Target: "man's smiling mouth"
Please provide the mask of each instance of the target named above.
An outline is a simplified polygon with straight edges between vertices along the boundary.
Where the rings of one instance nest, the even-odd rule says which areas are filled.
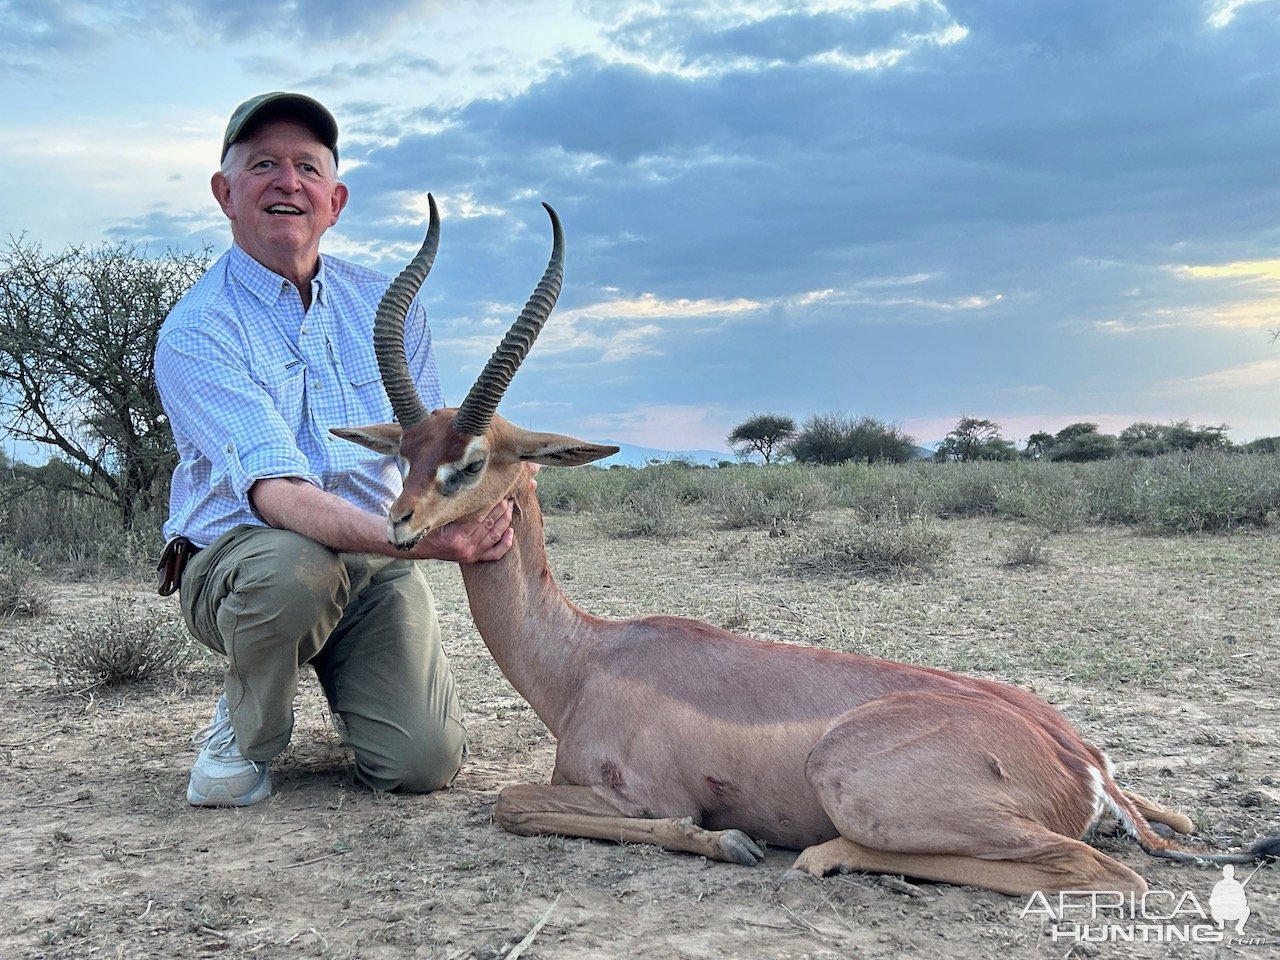
[[[267,214],[280,215],[300,216],[303,212],[298,208],[294,206],[283,204],[274,204],[266,208]]]

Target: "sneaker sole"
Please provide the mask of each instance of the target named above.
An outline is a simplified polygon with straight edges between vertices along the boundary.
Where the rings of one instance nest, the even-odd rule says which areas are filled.
[[[215,786],[206,794],[201,794],[189,783],[187,791],[187,800],[190,805],[204,807],[237,807],[253,805],[269,797],[271,793],[271,784],[268,776],[250,793],[237,796],[233,796],[225,787]]]

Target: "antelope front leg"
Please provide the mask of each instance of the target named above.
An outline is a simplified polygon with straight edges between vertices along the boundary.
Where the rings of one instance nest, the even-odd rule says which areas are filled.
[[[538,785],[522,784],[506,787],[500,792],[494,813],[495,820],[504,830],[520,835],[554,835],[605,840],[621,843],[647,843],[669,850],[699,854],[710,859],[753,866],[764,858],[763,850],[740,830],[709,831],[694,824],[691,818],[638,818],[625,816],[607,799],[590,787],[562,785]]]

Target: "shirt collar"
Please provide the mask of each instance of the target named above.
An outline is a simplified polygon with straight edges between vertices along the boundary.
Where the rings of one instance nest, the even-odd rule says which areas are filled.
[[[230,252],[229,268],[232,275],[250,292],[266,306],[275,306],[286,286],[291,286],[290,281],[264,266],[234,243]],[[326,256],[320,255],[320,265],[313,282],[313,302],[325,303],[324,291],[327,280]]]
[[[313,290],[313,304],[327,305],[326,294],[325,292],[328,279],[328,271],[326,258],[322,253],[319,257],[319,267],[316,275],[312,282]]]

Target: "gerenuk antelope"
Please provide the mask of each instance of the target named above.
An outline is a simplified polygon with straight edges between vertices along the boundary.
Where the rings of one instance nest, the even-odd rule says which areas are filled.
[[[516,542],[502,561],[462,567],[474,621],[497,664],[558,741],[552,783],[507,786],[498,797],[494,818],[507,831],[647,843],[747,865],[762,860],[761,843],[801,850],[794,867],[817,876],[850,870],[897,874],[1014,894],[1067,890],[1146,891],[1140,875],[1081,840],[1108,813],[1150,854],[1186,862],[1243,863],[1280,856],[1280,836],[1262,839],[1242,853],[1204,854],[1177,846],[1152,829],[1151,820],[1189,834],[1191,820],[1117,786],[1109,760],[1046,702],[1012,685],[858,655],[751,639],[698,621],[659,616],[614,622],[591,616],[565,598],[548,568],[541,511],[524,463],[572,467],[606,457],[618,448],[518,428],[495,414],[498,403],[555,304],[563,278],[563,230],[550,206],[554,252],[532,296],[459,407],[426,411],[408,374],[403,345],[404,314],[434,260],[439,237],[439,218],[433,199],[427,240],[378,307],[374,341],[383,381],[398,422],[333,431],[401,461],[409,467],[402,492],[389,509],[390,542],[408,547],[428,531],[512,497],[516,507]]]

